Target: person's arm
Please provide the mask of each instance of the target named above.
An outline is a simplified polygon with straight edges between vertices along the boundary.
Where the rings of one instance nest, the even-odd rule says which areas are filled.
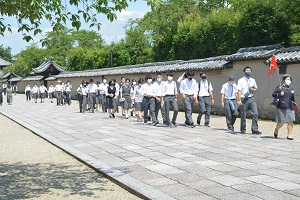
[[[223,109],[224,107],[224,100],[225,96],[224,93],[221,93],[221,105]]]
[[[213,106],[214,104],[214,99],[213,92],[211,90],[209,93],[211,98],[212,104]]]

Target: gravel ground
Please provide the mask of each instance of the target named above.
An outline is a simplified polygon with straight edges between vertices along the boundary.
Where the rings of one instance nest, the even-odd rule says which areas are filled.
[[[0,114],[0,136],[1,140],[0,147],[0,199],[90,199],[99,199],[103,200],[122,199],[140,199],[128,192],[72,157],[34,134],[18,124]]]

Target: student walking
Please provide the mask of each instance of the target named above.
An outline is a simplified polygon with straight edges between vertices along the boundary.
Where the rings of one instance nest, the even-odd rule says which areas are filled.
[[[177,95],[178,95],[176,83],[177,82],[173,81],[173,72],[172,74],[171,72],[167,74],[168,80],[163,83],[162,90],[163,102],[165,110],[166,125],[170,127],[170,128],[175,127],[177,127],[176,121],[178,113]],[[173,117],[171,122],[170,120],[170,116],[169,116],[171,105],[173,109]]]
[[[51,83],[48,89],[48,92],[49,98],[51,102],[52,104],[53,102],[53,94],[55,89],[52,83]]]
[[[45,84],[41,84],[41,86],[39,88],[39,95],[41,99],[41,103],[44,103],[44,97],[45,99],[47,88],[43,85]]]
[[[166,124],[165,109],[165,107],[163,103],[162,102],[162,98],[163,98],[161,93],[163,85],[162,76],[161,72],[160,74],[159,72],[156,77],[156,81],[153,84],[153,85],[155,88],[155,116],[158,122],[158,114],[160,110],[163,120],[163,124]]]
[[[3,89],[0,84],[0,106],[2,106],[3,102]]]
[[[3,88],[3,92],[5,96],[6,94],[7,88],[7,84],[5,83],[3,83],[3,87],[2,85]]]
[[[125,118],[128,119],[129,115],[129,109],[131,109],[132,102],[131,98],[130,94],[131,96],[131,86],[129,85],[130,83],[130,79],[128,78],[126,78],[125,83],[121,86],[120,93],[121,98],[123,101],[123,109],[125,114]]]
[[[58,84],[55,86],[54,93],[55,97],[56,95],[57,101],[57,105],[63,105],[63,95],[62,97],[63,93],[64,87],[62,84],[62,81],[58,80]]]
[[[249,110],[252,115],[252,124],[251,128],[252,134],[262,134],[258,129],[258,112],[257,105],[255,99],[255,93],[257,89],[257,85],[255,79],[251,77],[252,73],[252,68],[248,66],[247,66],[243,69],[244,75],[245,76],[239,79],[237,84],[238,96],[238,101],[239,109],[241,117],[241,123],[240,130],[241,128],[241,133],[244,134],[246,133],[246,119],[247,111]]]
[[[66,102],[64,102],[70,106],[71,105],[71,101],[72,87],[71,82],[68,80],[65,86],[66,100]]]
[[[110,80],[108,85],[109,85],[106,90],[107,102],[107,106],[109,117],[110,118],[115,118],[115,111],[117,107],[117,98],[119,94],[119,92],[115,84],[114,80]]]
[[[25,88],[26,101],[29,102],[27,101],[31,101],[31,87],[29,83],[28,84]]]
[[[7,87],[6,91],[7,95],[7,101],[8,105],[12,105],[13,99],[13,89],[11,85],[9,84]]]
[[[205,72],[200,72],[200,75],[201,79],[198,83],[198,94],[199,110],[199,114],[197,118],[197,124],[200,125],[202,115],[205,115],[205,121],[204,125],[208,127],[210,127],[209,122],[210,124],[210,118],[211,106],[214,105],[214,97],[212,92],[213,90],[212,83],[207,80],[207,76]]]
[[[143,121],[142,117],[143,105],[142,103],[143,99],[143,95],[141,89],[142,86],[144,81],[141,77],[138,81],[138,85],[135,88],[133,92],[133,100],[135,108],[136,113],[137,111],[138,116],[137,120],[138,122],[142,122]]]
[[[37,85],[34,83],[34,87],[33,85],[31,92],[32,93],[32,97],[34,100],[36,104],[37,102],[39,89]]]
[[[234,125],[238,114],[237,99],[238,97],[236,85],[234,76],[229,76],[228,82],[222,85],[221,94],[221,105],[224,109],[226,120],[227,127],[229,131],[234,131]]]
[[[93,79],[90,79],[90,84],[88,86],[88,90],[89,90],[88,94],[92,110],[92,113],[94,113],[95,106],[96,102],[96,97],[97,85],[95,84],[94,83]]]
[[[83,80],[81,85],[78,87],[77,92],[78,96],[79,104],[80,113],[85,113],[87,108],[87,99],[88,91],[87,82]]]
[[[193,128],[195,127],[192,117],[192,112],[194,108],[194,103],[198,104],[197,103],[197,94],[198,92],[197,83],[195,79],[193,79],[194,75],[194,71],[190,70],[186,72],[187,78],[182,81],[180,87],[180,92],[182,95],[183,100],[184,104],[185,116],[186,120],[185,121],[186,126]]]

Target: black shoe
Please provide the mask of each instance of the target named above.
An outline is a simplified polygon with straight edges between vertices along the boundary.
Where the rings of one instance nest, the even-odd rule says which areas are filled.
[[[200,121],[198,119],[197,121],[197,125],[199,126],[200,125]]]
[[[259,131],[258,131],[252,131],[252,135],[253,134],[259,135],[263,133]]]
[[[246,134],[246,132],[247,131],[243,130],[242,129],[241,134]]]
[[[172,123],[168,125],[169,128],[173,128],[173,127]]]
[[[148,121],[151,121],[151,117],[148,117]]]
[[[277,139],[278,135],[278,133],[276,133],[276,128],[274,131],[274,138]]]
[[[209,127],[211,126],[208,124],[204,126]]]
[[[294,138],[291,138],[287,136],[287,139],[290,140],[294,140]]]
[[[131,110],[131,116],[133,116],[133,112]]]
[[[172,122],[172,124],[174,127],[178,127],[177,126],[176,122]]]
[[[115,117],[115,115],[113,114],[111,114],[114,119]]]
[[[160,122],[157,121],[152,124],[154,126],[155,126]]]
[[[196,126],[193,124],[192,124],[187,127],[193,128]]]

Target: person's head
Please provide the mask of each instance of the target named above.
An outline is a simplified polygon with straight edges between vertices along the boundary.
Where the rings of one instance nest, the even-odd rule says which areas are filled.
[[[152,78],[152,83],[154,83],[158,80],[156,78]]]
[[[202,71],[203,72],[200,72],[199,76],[200,76],[202,80],[206,80],[207,77],[206,72]]]
[[[71,83],[69,79],[67,82],[67,84],[70,84]]]
[[[123,77],[121,77],[121,83],[125,83],[126,79]]]
[[[96,84],[99,85],[100,85],[100,81],[97,81]]]
[[[174,76],[172,72],[168,72],[167,75],[167,77],[168,81],[172,81]]]
[[[34,86],[37,86],[36,82],[35,84],[34,82]]]
[[[115,84],[115,83],[114,79],[111,79],[108,84],[110,86],[114,86]]]
[[[115,83],[116,83],[116,79],[110,79]]]
[[[50,85],[51,86],[53,86],[52,82]]]
[[[30,86],[30,83],[28,83],[28,86]]]
[[[84,80],[82,83],[82,84],[85,88],[87,85],[87,81]]]
[[[190,80],[192,80],[192,79],[194,75],[194,71],[190,70],[188,70],[186,74],[187,74],[187,78]]]
[[[185,72],[183,76],[185,78],[187,78],[187,72]]]
[[[162,80],[162,74],[161,73],[157,73],[156,76],[156,80],[159,82],[163,81]]]
[[[290,75],[289,74],[285,74],[282,78],[283,85],[284,84],[288,86],[292,83],[292,79]]]
[[[60,80],[58,80],[58,84],[60,84],[61,86],[62,82],[61,80]]]
[[[93,79],[90,79],[90,84],[93,84]]]
[[[125,84],[127,87],[130,83],[130,80],[131,79],[127,78],[125,80]]]
[[[145,81],[149,84],[153,83],[152,82],[152,78],[151,75],[146,75],[145,77]]]
[[[107,79],[104,77],[103,76],[102,81],[105,85],[107,83]]]
[[[243,69],[243,73],[244,72],[246,77],[250,77],[252,73],[252,68],[248,66],[247,66]]]
[[[136,80],[134,79],[132,79],[132,85],[136,85]]]
[[[143,78],[140,78],[138,81],[138,85],[141,87],[142,86],[144,81]]]
[[[229,84],[231,84],[231,85],[235,83],[235,77],[232,75],[230,75],[228,79]]]

